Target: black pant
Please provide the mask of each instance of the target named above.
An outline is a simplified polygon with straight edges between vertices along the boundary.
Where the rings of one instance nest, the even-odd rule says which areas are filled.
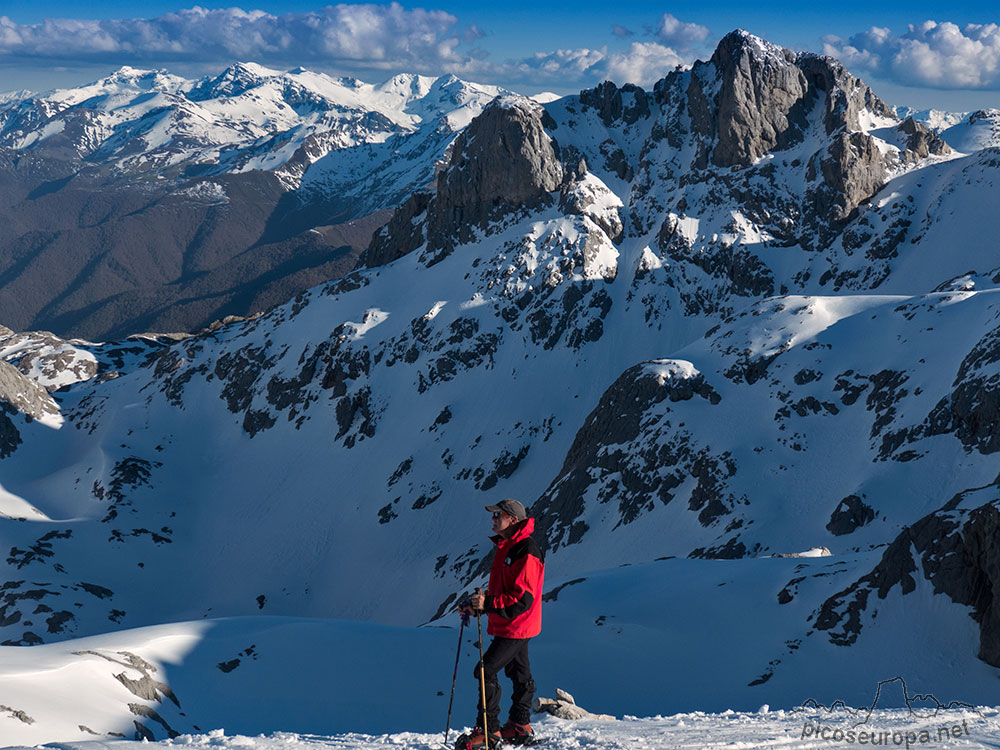
[[[530,709],[535,690],[535,684],[531,675],[528,651],[529,639],[516,639],[495,637],[483,657],[485,679],[487,731],[499,732],[499,720],[501,691],[497,673],[502,669],[513,682],[512,704],[509,716],[511,721],[522,724],[530,724]],[[479,726],[482,722],[481,696],[478,701],[475,725]],[[477,664],[473,675],[478,681],[479,675],[479,664]]]

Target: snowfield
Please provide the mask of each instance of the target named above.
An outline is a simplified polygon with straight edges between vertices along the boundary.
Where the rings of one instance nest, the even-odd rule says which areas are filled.
[[[996,669],[974,658],[976,622],[935,594],[926,580],[909,596],[891,593],[878,617],[861,615],[865,626],[851,651],[818,637],[802,636],[789,612],[805,615],[810,602],[840,588],[855,568],[844,556],[723,561],[674,558],[626,566],[548,583],[541,635],[532,643],[532,662],[538,697],[552,697],[562,687],[589,711],[622,717],[655,716],[649,721],[582,724],[545,720],[539,733],[553,737],[557,747],[623,747],[635,738],[655,747],[820,747],[790,744],[805,723],[800,706],[876,706],[882,725],[896,729],[929,724],[944,710],[950,722],[964,719],[984,737],[1000,728],[995,709],[970,710],[995,689]],[[368,622],[292,617],[238,617],[159,625],[34,646],[0,648],[0,746],[110,747],[131,738],[226,747],[257,747],[256,741],[234,737],[266,735],[262,749],[318,742],[343,747],[389,745],[438,748],[447,710],[458,629],[457,615],[448,615],[429,627],[397,627]],[[457,728],[474,722],[478,687],[470,672],[478,657],[475,622],[464,630],[452,720]],[[773,594],[795,573],[800,577],[794,600],[784,605]],[[502,678],[503,712],[509,704],[509,687]],[[773,714],[759,714],[762,704],[775,708]],[[836,725],[860,720],[850,713]],[[910,720],[907,706],[920,715]]]
[[[916,748],[995,748],[1000,728],[1000,712],[995,708],[975,708],[943,711],[932,716],[920,715],[905,709],[874,711],[865,725],[855,727],[854,719],[839,712],[769,710],[765,705],[757,712],[690,713],[642,718],[627,716],[617,721],[542,719],[533,723],[537,735],[546,739],[542,747],[554,750],[579,750],[583,748],[633,749],[638,748],[709,750],[715,749],[738,750],[777,748],[784,750],[872,746]],[[61,750],[107,750],[189,748],[216,748],[238,750],[317,750],[324,747],[340,750],[384,750],[391,747],[412,750],[448,750],[460,731],[453,729],[445,746],[443,733],[343,734],[328,736],[280,732],[248,736],[217,730],[203,734],[182,736],[161,742],[111,741],[89,741],[51,744],[44,746]]]

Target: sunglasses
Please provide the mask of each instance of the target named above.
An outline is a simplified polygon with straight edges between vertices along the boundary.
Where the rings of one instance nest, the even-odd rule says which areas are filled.
[[[494,511],[492,514],[492,518],[495,520],[499,519],[505,516],[508,516],[516,519],[516,517],[510,515],[499,511]]]

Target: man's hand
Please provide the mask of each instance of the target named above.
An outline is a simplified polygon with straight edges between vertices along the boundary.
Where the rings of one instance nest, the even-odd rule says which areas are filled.
[[[463,615],[475,615],[484,611],[485,595],[481,593],[476,593],[471,595],[469,599],[462,602],[458,605],[458,612]]]

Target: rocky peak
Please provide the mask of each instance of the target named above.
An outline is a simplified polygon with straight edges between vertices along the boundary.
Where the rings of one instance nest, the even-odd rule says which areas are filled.
[[[374,239],[358,264],[374,267],[391,261],[414,250],[426,241],[428,250],[439,259],[448,254],[455,243],[471,241],[474,228],[486,229],[491,220],[513,209],[534,208],[551,202],[550,193],[562,186],[564,173],[556,142],[545,132],[543,107],[531,100],[520,96],[504,95],[493,100],[454,141],[448,166],[439,174],[434,195],[415,195],[400,207],[393,219]],[[426,210],[426,232],[405,230],[414,226],[414,219]]]
[[[1000,109],[990,108],[975,111],[969,116],[968,121],[971,125],[982,120],[996,120],[1000,119]]]
[[[626,84],[619,88],[611,81],[605,81],[594,88],[581,91],[580,100],[583,105],[597,110],[602,122],[609,127],[615,122],[621,120],[626,124],[631,124],[650,115],[649,98],[645,90],[633,84]]]
[[[437,194],[439,227],[442,231],[472,223],[482,227],[498,206],[537,205],[545,201],[546,194],[557,189],[562,182],[563,172],[554,141],[544,132],[542,107],[531,100],[521,97],[505,96],[494,100],[456,139],[449,168],[439,177]]]
[[[274,71],[253,63],[234,63],[216,77],[209,77],[202,80],[188,93],[187,98],[192,101],[201,101],[221,97],[234,97],[260,85],[267,79],[279,75],[279,71]]]
[[[831,58],[794,52],[769,43],[743,30],[735,30],[722,39],[710,61],[695,63],[687,93],[693,131],[715,142],[710,153],[705,153],[704,160],[720,167],[749,166],[769,151],[780,150],[803,140],[816,100],[825,99],[825,131],[830,135],[841,129],[861,131],[861,110],[867,110],[876,115],[896,119],[891,109],[864,84],[849,74],[841,64]]]
[[[832,57],[804,53],[798,56],[796,64],[803,72],[813,89],[825,95],[825,110],[824,121],[827,134],[831,134],[839,130],[858,131],[863,129],[862,115],[864,111],[881,118],[895,121],[899,119],[894,110],[872,91],[864,82],[850,74],[840,62]]]

